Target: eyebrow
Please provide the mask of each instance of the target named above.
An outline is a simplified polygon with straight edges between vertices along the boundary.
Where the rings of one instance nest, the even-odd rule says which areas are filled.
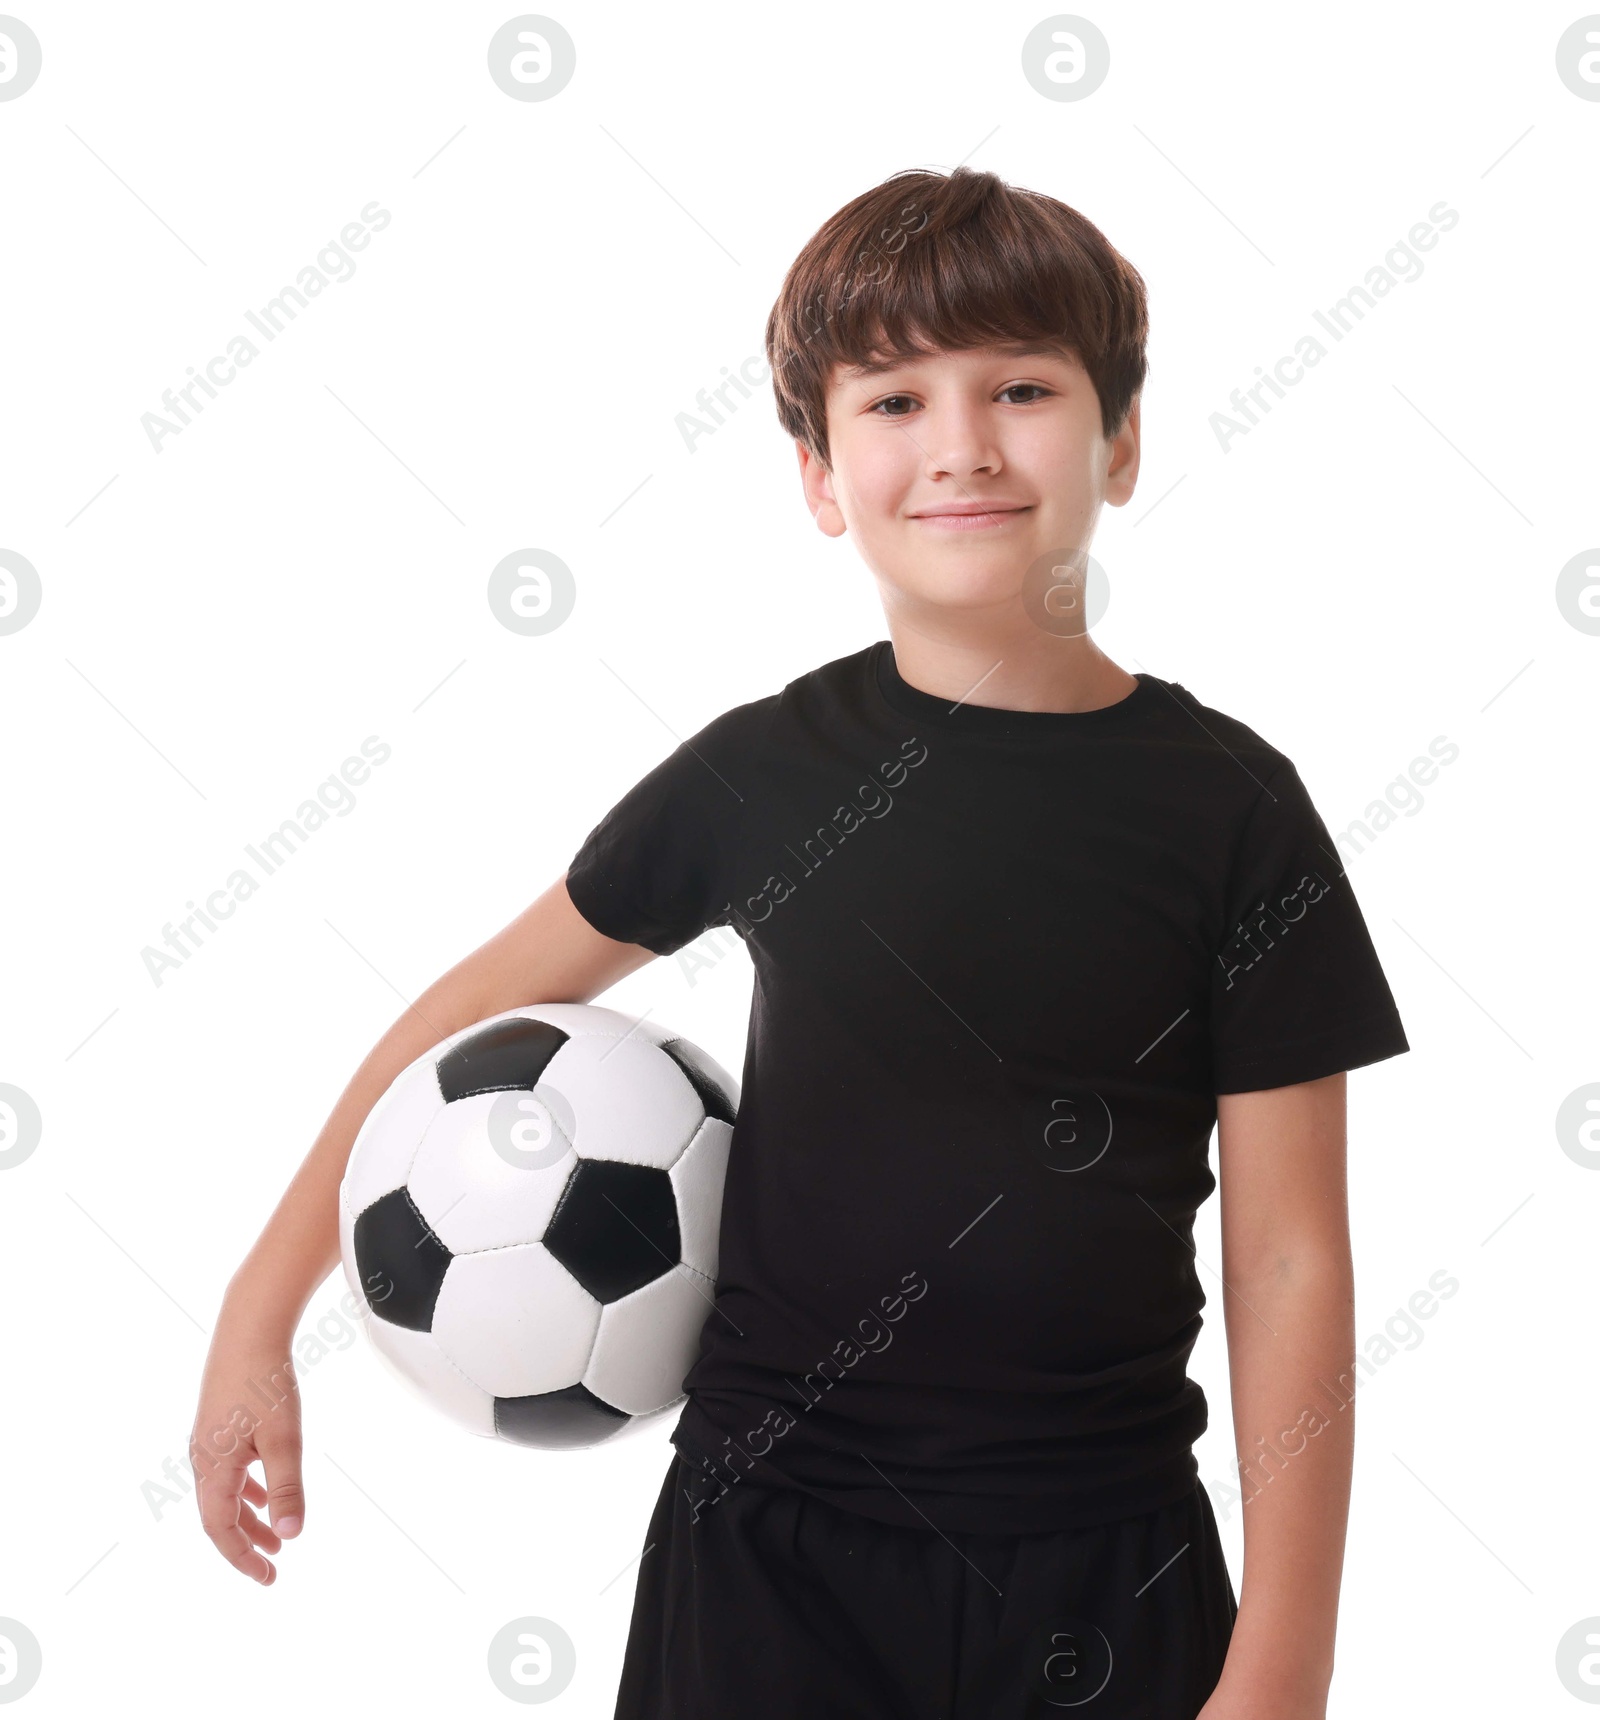
[[[868,361],[843,367],[841,374],[843,380],[854,380],[878,376],[916,362],[919,358],[935,356],[937,354],[915,354]],[[994,351],[998,356],[1010,358],[1039,357],[1065,358],[1067,350],[1063,344],[1043,341],[996,343],[993,347],[982,349]]]

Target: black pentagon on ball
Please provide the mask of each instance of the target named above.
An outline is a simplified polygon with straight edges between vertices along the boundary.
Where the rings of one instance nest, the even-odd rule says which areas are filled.
[[[533,1091],[555,1054],[569,1037],[563,1030],[537,1019],[515,1017],[488,1025],[460,1041],[438,1060],[436,1071],[441,1093],[446,1103],[483,1093],[512,1090]]]
[[[675,1193],[668,1174],[659,1168],[599,1159],[582,1159],[569,1175],[542,1239],[545,1248],[602,1304],[614,1302],[678,1266],[682,1254]]]
[[[510,1441],[545,1448],[570,1448],[596,1444],[616,1433],[633,1418],[600,1399],[580,1383],[561,1390],[517,1398],[496,1398],[494,1403],[495,1433]]]
[[[422,1332],[430,1331],[434,1308],[452,1255],[426,1222],[406,1188],[400,1188],[382,1197],[359,1214],[353,1228],[353,1249],[363,1292],[373,1313],[395,1325]]]

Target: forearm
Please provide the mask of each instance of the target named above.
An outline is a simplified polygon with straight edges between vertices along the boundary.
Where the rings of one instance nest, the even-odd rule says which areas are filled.
[[[1232,1402],[1244,1508],[1245,1558],[1239,1612],[1222,1682],[1223,1691],[1247,1695],[1263,1714],[1321,1716],[1332,1671],[1353,1456],[1354,1408],[1339,1387],[1354,1354],[1353,1287],[1348,1250],[1326,1245],[1274,1253],[1258,1270],[1230,1271],[1226,1300]]]
[[[455,1020],[450,1000],[435,987],[425,993],[393,1023],[356,1070],[256,1241],[230,1281],[224,1301],[223,1319],[240,1316],[275,1329],[285,1341],[291,1339],[308,1302],[340,1261],[337,1196],[356,1136],[365,1118],[401,1070],[442,1039],[471,1021]]]
[[[354,1142],[369,1112],[404,1068],[449,1035],[506,1011],[532,1002],[585,1002],[652,958],[648,950],[612,941],[589,927],[569,900],[564,874],[511,923],[443,975],[400,1015],[356,1070],[257,1241],[229,1283],[222,1320],[242,1319],[289,1342],[313,1293],[339,1264],[338,1193]]]

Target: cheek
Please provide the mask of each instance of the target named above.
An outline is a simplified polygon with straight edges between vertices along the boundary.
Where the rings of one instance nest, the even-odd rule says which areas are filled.
[[[1104,489],[1103,479],[1095,476],[1092,462],[1079,454],[1075,464],[1060,463],[1036,479],[1040,495],[1046,498],[1045,519],[1041,524],[1046,534],[1079,544],[1096,511],[1096,498]]]
[[[901,505],[916,479],[916,447],[903,436],[891,434],[847,439],[835,452],[835,493],[869,519],[892,513]]]
[[[1080,484],[1089,481],[1094,474],[1097,445],[1104,439],[1086,434],[1066,415],[1048,417],[1042,414],[1037,420],[1018,424],[1008,452],[1018,471],[1039,482],[1043,489],[1059,483]]]

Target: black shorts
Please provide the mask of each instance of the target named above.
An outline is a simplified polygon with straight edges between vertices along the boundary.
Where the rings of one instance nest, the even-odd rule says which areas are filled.
[[[741,1480],[710,1504],[715,1488],[675,1449],[645,1537],[614,1720],[1031,1720],[1082,1713],[1089,1720],[1192,1720],[1217,1683],[1238,1609],[1209,1499],[1201,1482],[1180,1502],[1096,1528],[1015,1535],[911,1529],[879,1523],[796,1490]]]

